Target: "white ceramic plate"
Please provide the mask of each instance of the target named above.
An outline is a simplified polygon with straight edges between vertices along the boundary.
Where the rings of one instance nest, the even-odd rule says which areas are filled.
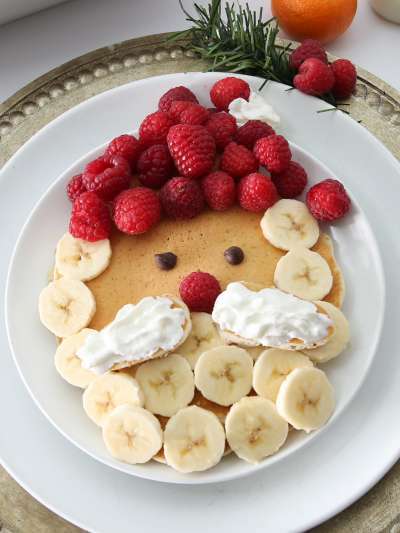
[[[86,163],[104,153],[104,145],[86,155],[63,174],[45,194],[33,211],[22,231],[11,264],[6,296],[6,317],[10,342],[16,363],[21,375],[33,398],[52,423],[69,439],[88,454],[108,465],[130,474],[158,481],[195,484],[227,480],[245,475],[266,467],[292,453],[311,439],[317,437],[320,430],[307,435],[303,432],[292,432],[284,447],[273,456],[255,465],[239,460],[233,455],[223,459],[213,470],[187,475],[179,474],[163,464],[152,462],[142,465],[131,465],[115,460],[107,453],[99,428],[90,422],[82,408],[82,391],[65,383],[54,369],[55,338],[39,322],[37,314],[38,294],[47,283],[48,275],[54,262],[54,246],[67,229],[71,207],[65,192],[67,182],[72,176],[82,171]],[[384,286],[382,269],[376,243],[365,216],[353,198],[352,214],[331,229],[339,261],[348,287],[344,310],[351,323],[352,344],[341,357],[323,366],[336,391],[337,406],[330,423],[339,415],[361,384],[375,352],[381,328],[384,309]],[[292,145],[293,159],[303,164],[310,178],[310,185],[322,178],[334,177],[332,172],[327,169],[312,156]],[[202,103],[209,106],[208,98],[209,86],[204,91],[203,86],[192,86]],[[40,355],[40,364],[31,354],[32,346]],[[35,261],[31,262],[33,241],[35,243]],[[364,237],[365,245],[359,246],[360,235]],[[356,274],[365,269],[366,276],[361,277]],[[22,323],[20,319],[24,313],[28,316]]]
[[[89,421],[82,408],[82,391],[65,383],[58,375],[54,367],[55,339],[39,322],[37,312],[38,294],[47,283],[48,275],[54,262],[54,246],[68,228],[71,205],[65,193],[66,185],[72,176],[82,171],[87,162],[101,155],[106,147],[102,146],[86,155],[64,173],[45,194],[33,211],[20,236],[10,268],[6,300],[6,317],[10,342],[16,363],[22,377],[32,396],[49,420],[68,438],[88,454],[108,465],[130,474],[158,481],[195,484],[227,480],[245,475],[266,467],[294,452],[311,439],[317,437],[320,431],[307,435],[303,432],[293,432],[284,447],[273,456],[255,465],[239,460],[233,455],[223,460],[214,468],[205,472],[182,475],[159,463],[151,462],[144,465],[131,465],[115,460],[107,453],[99,428]],[[335,389],[337,400],[336,412],[329,423],[333,422],[350,400],[364,379],[378,342],[384,311],[384,285],[382,268],[375,240],[362,210],[353,197],[353,208],[350,216],[331,228],[339,263],[342,268],[348,289],[344,310],[351,323],[352,344],[341,357],[324,366]],[[336,176],[311,155],[292,145],[293,159],[303,164],[309,176],[311,185],[321,179]],[[207,107],[212,105],[209,99],[210,83],[197,82],[191,86],[201,103]],[[147,94],[156,109],[159,97],[156,90]],[[40,355],[40,364],[31,354],[32,346]],[[35,243],[35,260],[31,261],[33,248],[31,243]],[[357,273],[363,270],[366,274],[361,278]],[[287,132],[284,120],[281,132]],[[25,313],[27,318],[21,323],[21,316]],[[360,234],[364,241],[360,247]]]
[[[400,311],[395,296],[399,288],[396,265],[400,257],[398,242],[387,229],[397,224],[396,211],[400,187],[398,163],[370,134],[339,113],[315,114],[325,104],[293,92],[287,93],[272,83],[267,91],[290,126],[289,137],[328,164],[335,174],[341,177],[359,200],[377,236],[384,262],[385,276],[390,282],[387,300],[387,318],[378,352],[363,387],[340,417],[306,447],[268,469],[244,480],[203,488],[199,487],[188,490],[151,484],[125,476],[88,459],[58,436],[31,405],[20,386],[8,356],[3,357],[0,375],[0,412],[3,422],[10,427],[9,438],[0,441],[0,454],[2,461],[18,480],[46,504],[81,526],[94,531],[112,531],[117,523],[119,531],[129,531],[132,521],[143,524],[143,531],[152,531],[163,524],[167,513],[176,531],[183,531],[190,520],[192,530],[201,531],[214,519],[223,520],[220,531],[235,531],[235,526],[246,524],[255,531],[268,513],[268,524],[273,531],[303,530],[337,512],[367,490],[389,467],[398,456],[399,427],[391,422],[397,415],[400,369],[397,357],[393,357],[399,347],[393,318]],[[16,233],[32,207],[33,202],[58,174],[83,152],[130,128],[133,120],[124,111],[154,84],[159,95],[173,84],[189,84],[207,79],[205,75],[188,74],[171,76],[132,84],[104,93],[69,112],[42,131],[23,148],[4,169],[1,184],[2,202],[1,221],[4,234],[1,270],[3,284],[6,265]],[[140,108],[132,108],[133,119],[137,122],[152,109],[153,102],[146,99]],[[377,175],[385,175],[385,187],[375,187]],[[201,506],[207,506],[208,513],[197,513]],[[40,363],[40,354],[30,351],[33,357]],[[29,462],[24,459],[29,442]],[[63,482],[54,483],[54,471],[58,478]],[[84,487],[87,501],[80,497]],[[206,75],[215,80],[222,75]],[[364,276],[367,265],[357,275]],[[172,511],[179,500],[178,512]],[[59,138],[65,139],[63,145],[59,146]],[[152,512],[155,500],[157,512]]]

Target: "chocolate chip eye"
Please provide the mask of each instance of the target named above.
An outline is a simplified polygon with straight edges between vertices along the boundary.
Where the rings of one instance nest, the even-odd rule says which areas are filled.
[[[241,263],[244,259],[244,254],[243,250],[239,247],[235,246],[230,246],[232,247],[227,248],[224,253],[224,256],[227,262],[232,265],[237,265]]]
[[[165,252],[167,253],[155,254],[155,261],[157,266],[162,270],[169,270],[173,269],[176,265],[177,261],[177,257],[174,253],[170,252]]]

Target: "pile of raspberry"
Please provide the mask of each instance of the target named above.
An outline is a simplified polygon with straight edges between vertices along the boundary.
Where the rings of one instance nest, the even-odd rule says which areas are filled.
[[[231,102],[237,98],[249,99],[250,87],[245,80],[229,76],[217,81],[210,90],[211,108],[201,105],[193,92],[182,86],[172,88],[160,97],[157,110],[146,116],[140,125],[138,136],[124,134],[112,140],[102,155],[86,165],[81,174],[74,176],[67,185],[67,193],[72,203],[69,231],[74,237],[92,241],[108,238],[113,228],[130,235],[146,233],[165,217],[176,219],[190,219],[209,209],[220,211],[226,210],[237,204],[246,211],[263,213],[280,198],[294,198],[302,194],[307,184],[306,170],[293,159],[289,144],[283,136],[275,133],[271,126],[258,120],[250,120],[240,127],[228,110]],[[309,191],[307,201],[311,212],[318,220],[334,220],[341,217],[348,210],[349,202],[346,191],[322,182]],[[294,65],[300,61],[301,46],[292,55]],[[310,58],[300,64],[300,70]]]
[[[293,80],[294,86],[303,93],[316,96],[321,96],[330,94],[338,101],[344,100],[350,97],[355,88],[357,75],[355,67],[352,62],[346,59],[339,59],[329,64],[327,55],[322,45],[319,41],[311,39],[307,39],[302,42],[298,48],[291,52],[289,60],[290,65],[296,74]]]

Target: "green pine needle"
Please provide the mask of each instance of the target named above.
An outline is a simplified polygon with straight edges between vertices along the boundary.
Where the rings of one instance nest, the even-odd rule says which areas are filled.
[[[194,2],[195,15],[191,15],[179,0],[180,7],[191,25],[190,29],[174,33],[169,39],[174,40],[181,38],[188,40],[188,47],[202,58],[211,63],[209,70],[214,71],[234,72],[262,77],[267,81],[272,80],[293,86],[293,81],[296,71],[290,66],[289,55],[291,48],[290,44],[283,46],[277,42],[279,28],[274,18],[264,21],[262,7],[258,12],[251,10],[247,2],[244,7],[226,2],[223,10],[221,0],[212,0],[206,8]],[[329,103],[336,106],[336,102],[332,95],[327,95],[322,98]]]

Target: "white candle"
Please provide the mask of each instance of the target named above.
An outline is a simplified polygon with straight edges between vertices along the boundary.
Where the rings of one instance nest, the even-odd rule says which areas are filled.
[[[400,23],[400,0],[370,0],[371,5],[376,12],[386,19],[396,23]]]

